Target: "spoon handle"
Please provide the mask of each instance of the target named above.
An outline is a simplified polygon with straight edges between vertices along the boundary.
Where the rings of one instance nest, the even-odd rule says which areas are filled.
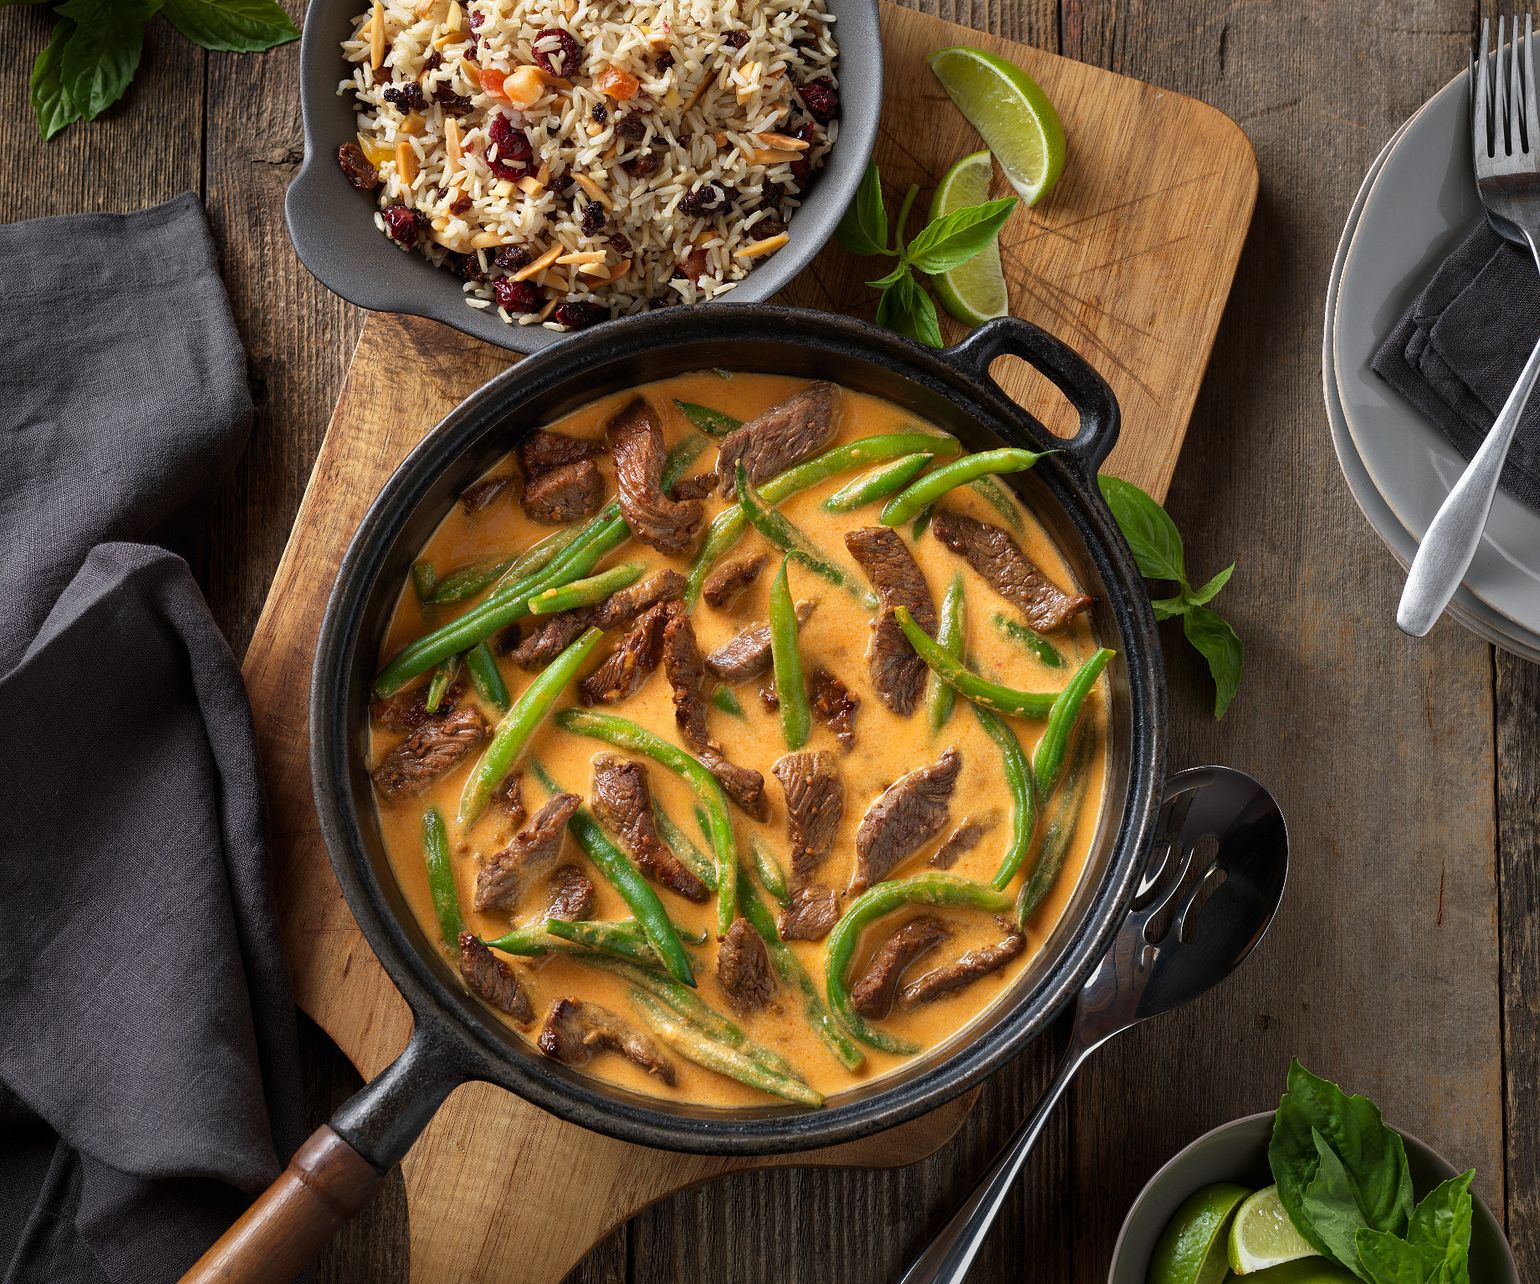
[[[1091,1050],[1075,1039],[1054,1078],[1025,1122],[1017,1129],[964,1203],[902,1276],[898,1284],[961,1284],[1010,1190],[1059,1099]]]

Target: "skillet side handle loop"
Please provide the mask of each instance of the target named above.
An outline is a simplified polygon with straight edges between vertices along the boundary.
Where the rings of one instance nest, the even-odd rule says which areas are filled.
[[[989,368],[995,357],[1014,354],[1028,362],[1060,390],[1079,414],[1080,427],[1074,437],[1059,442],[1058,447],[1077,461],[1088,474],[1094,475],[1114,448],[1120,432],[1120,407],[1110,387],[1091,365],[1064,342],[1029,322],[1011,316],[990,320],[970,333],[965,339],[941,355],[980,379],[990,379]]]

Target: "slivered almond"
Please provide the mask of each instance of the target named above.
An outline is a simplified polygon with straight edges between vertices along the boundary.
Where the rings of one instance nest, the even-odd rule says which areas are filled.
[[[501,199],[506,199],[510,197],[515,189],[512,180],[500,179],[493,187],[493,193]]]
[[[527,110],[535,104],[544,93],[546,80],[537,67],[526,65],[518,68],[504,79],[503,86],[503,93],[513,105],[521,110]]]
[[[539,168],[534,176],[535,180],[542,186],[548,185],[550,178],[550,171],[548,163],[544,160],[542,160]]]
[[[698,104],[708,89],[714,85],[716,76],[714,69],[707,67],[707,73],[688,99],[684,104],[681,110],[681,115],[686,114]]]
[[[385,52],[385,30],[382,0],[373,0],[370,33],[370,66],[372,70],[377,70],[382,66]]]
[[[600,186],[593,179],[581,174],[573,174],[573,180],[591,199],[599,203],[607,210],[613,208],[611,201]]]
[[[397,175],[403,186],[410,188],[418,174],[417,154],[409,141],[403,140],[397,143],[395,155]]]
[[[409,112],[399,127],[399,132],[416,137],[421,136],[426,125],[425,118],[415,112]]]
[[[800,151],[810,147],[808,141],[775,132],[766,132],[758,136],[768,147],[785,151]]]
[[[443,26],[445,30],[451,32],[459,32],[462,28],[462,12],[459,0],[451,0]]]
[[[552,247],[514,274],[512,280],[521,281],[536,276],[554,263],[563,251],[563,247],[558,243]]]
[[[435,230],[432,234],[432,239],[441,245],[456,252],[464,252],[466,248],[466,242],[463,237],[458,234],[451,235],[447,232]]]
[[[450,168],[456,170],[460,166],[462,159],[461,135],[458,121],[451,117],[445,117],[445,146]]]
[[[378,166],[393,158],[394,150],[390,145],[373,138],[359,134],[358,139],[359,145],[371,163]]]
[[[585,127],[587,132],[590,137],[596,137],[600,135],[604,132],[604,127],[595,122],[590,121]]]
[[[541,321],[547,320],[556,307],[558,302],[557,297],[552,297],[541,310],[538,315]]]
[[[727,134],[721,131],[715,131],[712,135],[714,143],[719,147],[724,145],[727,140]]]
[[[517,187],[527,196],[534,197],[545,188],[536,176],[527,176],[518,181]]]
[[[610,271],[609,276],[609,282],[613,283],[621,279],[627,275],[631,269],[632,263],[631,259],[627,258]]]
[[[482,84],[481,75],[479,65],[468,57],[462,57],[461,62],[461,69],[468,80],[479,89]]]
[[[588,263],[577,265],[577,271],[586,276],[602,278],[607,282],[609,275],[609,269],[601,262],[599,263]]]
[[[449,222],[448,216],[444,215],[437,215],[431,221],[431,227],[436,231],[444,231],[448,228]]]
[[[768,166],[790,161],[800,160],[800,153],[792,151],[783,151],[763,149],[755,149],[750,152],[748,157],[751,163],[759,165]]]
[[[578,9],[578,0],[565,0],[564,7],[564,11],[566,18],[570,21],[576,17]]]
[[[504,243],[502,235],[496,231],[485,230],[472,235],[471,240],[472,249],[487,249],[499,247]]]
[[[606,252],[598,250],[593,251],[575,251],[560,255],[554,262],[559,265],[603,263]]]
[[[735,251],[735,257],[742,259],[756,258],[774,252],[788,243],[790,236],[784,232],[775,236],[752,242]]]
[[[432,12],[438,0],[419,0],[414,11],[415,15],[420,19],[426,18]]]

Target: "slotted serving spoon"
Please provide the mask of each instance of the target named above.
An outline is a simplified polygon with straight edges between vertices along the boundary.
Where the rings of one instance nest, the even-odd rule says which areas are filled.
[[[1017,1130],[968,1199],[901,1278],[900,1284],[960,1284],[1059,1098],[1090,1054],[1114,1036],[1144,1020],[1187,1003],[1223,980],[1246,958],[1268,928],[1281,898],[1287,874],[1288,835],[1281,810],[1265,788],[1242,772],[1218,765],[1183,770],[1166,784],[1155,840],[1127,919],[1079,994],[1069,1046],[1059,1071],[1027,1121]]]

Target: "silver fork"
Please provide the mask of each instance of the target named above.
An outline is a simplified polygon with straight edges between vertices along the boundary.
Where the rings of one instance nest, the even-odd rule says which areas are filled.
[[[1537,105],[1533,18],[1525,15],[1521,54],[1517,15],[1512,19],[1511,42],[1504,51],[1508,19],[1498,18],[1495,50],[1489,51],[1490,22],[1484,19],[1471,64],[1471,119],[1476,187],[1494,228],[1515,242],[1527,244],[1540,269],[1540,109]],[[1521,417],[1540,372],[1540,346],[1538,342],[1489,432],[1432,521],[1414,558],[1397,612],[1397,625],[1410,636],[1425,637],[1446,607],[1472,561],[1491,510],[1502,469]]]

